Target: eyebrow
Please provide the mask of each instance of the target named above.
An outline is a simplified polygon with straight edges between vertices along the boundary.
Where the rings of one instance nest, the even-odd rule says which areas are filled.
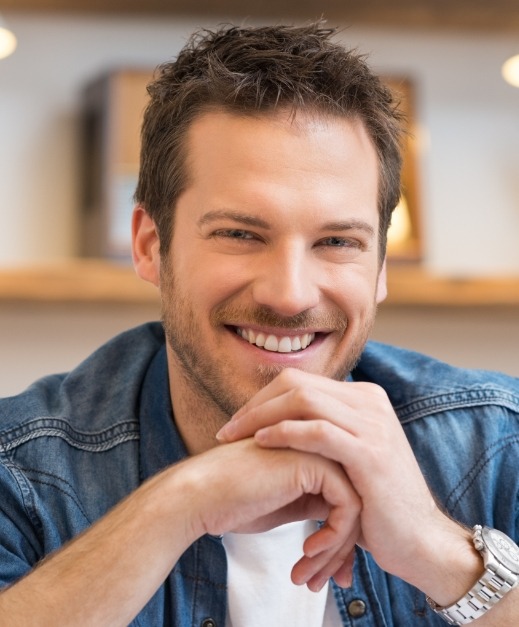
[[[368,223],[364,221],[360,220],[352,220],[325,223],[320,229],[324,231],[329,231],[340,232],[345,231],[358,230],[366,232],[368,235],[373,236],[375,233],[375,229]]]
[[[229,219],[244,225],[259,227],[265,229],[270,229],[270,225],[264,220],[255,216],[227,210],[216,210],[205,213],[198,221],[198,225],[202,226],[221,219]]]
[[[244,225],[258,227],[268,230],[272,229],[270,224],[261,218],[238,212],[229,210],[214,210],[206,213],[198,220],[198,225],[201,226],[223,219],[229,219]],[[363,231],[372,237],[376,230],[366,221],[354,220],[336,221],[325,223],[320,230],[324,231],[341,232],[355,230]]]

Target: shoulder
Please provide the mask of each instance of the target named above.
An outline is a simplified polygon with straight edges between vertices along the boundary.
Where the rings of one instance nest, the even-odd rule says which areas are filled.
[[[374,382],[384,388],[402,421],[406,422],[428,414],[450,409],[489,406],[499,406],[519,415],[519,379],[497,372],[456,367],[420,353],[376,342],[368,342],[357,367],[352,374],[354,380]]]
[[[0,510],[0,561],[10,566],[0,567],[0,586],[20,576],[43,556],[56,549],[101,516],[136,487],[140,482],[139,449],[140,430],[139,415],[139,401],[142,384],[152,361],[164,344],[160,325],[152,324],[143,326],[119,335],[100,348],[70,373],[50,376],[36,382],[20,394],[0,401],[0,491],[2,495]]]
[[[109,427],[114,418],[113,409],[133,406],[138,396],[140,384],[152,359],[164,343],[162,328],[159,323],[150,323],[122,333],[99,348],[73,370],[68,373],[49,375],[35,382],[20,394],[0,400],[0,444],[8,434],[24,434],[31,425],[35,427],[42,419],[50,429],[53,420],[56,426],[63,420],[71,427],[88,424],[95,430]]]
[[[519,466],[519,379],[503,374],[489,371],[458,368],[418,353],[377,343],[369,343],[353,375],[354,379],[376,383],[385,389],[401,422],[423,472],[436,497],[454,518],[471,526],[481,522],[501,529],[515,538],[519,537],[518,499],[519,495],[519,476],[515,469]]]
[[[37,381],[21,394],[0,401],[0,492],[11,495],[11,503],[18,503],[18,526],[35,524],[37,529],[45,528],[45,542],[51,538],[42,550],[43,554],[55,548],[105,512],[139,484],[140,396],[143,383],[152,362],[164,344],[160,325],[148,324],[123,333],[102,346],[70,373],[50,376]],[[5,527],[0,506],[0,532]]]

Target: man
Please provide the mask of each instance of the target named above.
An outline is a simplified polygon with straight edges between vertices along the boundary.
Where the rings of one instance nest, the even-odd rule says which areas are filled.
[[[164,325],[150,324],[115,338],[67,376],[48,377],[1,405],[0,595],[1,625],[312,625],[390,626],[464,624],[477,618],[478,626],[518,624],[517,557],[514,542],[485,529],[482,539],[473,524],[489,525],[517,538],[519,387],[517,380],[498,374],[462,371],[409,352],[367,342],[377,306],[385,297],[385,239],[391,213],[399,198],[400,118],[390,94],[359,57],[332,42],[332,32],[314,24],[308,27],[224,28],[194,36],[174,63],[164,64],[152,86],[143,127],[141,169],[133,221],[133,255],[138,275],[160,288]],[[487,574],[479,548],[493,541],[500,565],[496,576]],[[475,584],[480,578],[491,609],[481,606]]]

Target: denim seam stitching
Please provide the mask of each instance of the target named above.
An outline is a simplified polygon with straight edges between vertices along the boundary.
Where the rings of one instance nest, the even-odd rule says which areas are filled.
[[[510,410],[519,414],[519,404],[507,399],[503,396],[489,398],[459,398],[441,402],[437,400],[435,402],[435,397],[430,397],[416,401],[410,405],[398,406],[393,407],[400,417],[402,425],[432,414],[447,410],[481,406],[499,406]],[[419,407],[415,406],[422,405]]]
[[[345,593],[344,589],[338,586],[332,578],[331,583],[334,599],[336,603],[339,614],[343,627],[347,625],[351,625],[351,621],[349,616],[347,612],[346,601],[344,597]]]
[[[480,460],[473,467],[458,483],[451,491],[446,498],[446,506],[450,499],[454,497],[456,490],[460,488],[463,484],[468,481],[468,483],[463,491],[455,499],[450,507],[455,508],[475,482],[478,476],[491,461],[495,456],[513,444],[519,441],[519,436],[513,435],[485,449],[485,456],[484,460]]]
[[[103,452],[109,450],[122,443],[140,439],[140,435],[138,431],[131,430],[111,438],[101,443],[89,443],[72,437],[64,431],[56,428],[38,428],[38,429],[20,436],[9,442],[4,442],[2,447],[5,452],[10,451],[34,439],[45,437],[56,437],[60,438],[76,449],[92,452]]]
[[[30,483],[24,472],[14,463],[10,460],[4,462],[4,466],[11,475],[20,492],[21,499],[28,518],[38,531],[41,537],[43,531],[40,519],[38,517],[32,494]]]
[[[382,608],[379,600],[374,590],[374,586],[366,556],[365,551],[361,549],[356,551],[355,558],[358,562],[359,566],[359,571],[363,580],[363,590],[368,601],[368,607],[365,617],[369,619],[373,618],[380,627],[387,627],[387,622],[384,617]],[[380,611],[380,617],[384,623],[379,623],[379,609]],[[367,580],[369,585],[365,585]],[[376,613],[374,610],[376,608]]]
[[[28,468],[26,469],[19,468],[19,470],[27,476],[32,472],[36,472],[38,476],[29,480],[31,483],[49,486],[71,499],[75,504],[84,517],[86,522],[91,526],[92,523],[85,511],[81,502],[75,492],[71,483],[59,476],[52,473],[42,471]],[[41,476],[49,477],[58,481],[57,482],[62,483],[70,489],[70,491],[68,491],[58,485],[49,481],[45,481],[39,478]]]

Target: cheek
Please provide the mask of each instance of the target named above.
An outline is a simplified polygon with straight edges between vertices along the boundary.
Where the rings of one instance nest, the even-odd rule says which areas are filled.
[[[334,280],[330,283],[331,289],[327,291],[329,295],[334,301],[347,315],[350,319],[362,314],[373,309],[377,293],[377,277],[363,269],[359,269],[352,272],[350,267],[348,272],[339,272],[335,273]]]
[[[192,256],[185,256],[179,264],[179,276],[186,277],[186,283],[194,303],[209,309],[235,296],[246,289],[250,282],[250,273],[248,269],[249,263],[244,259],[235,258],[229,261],[220,256],[202,255],[194,255]]]

